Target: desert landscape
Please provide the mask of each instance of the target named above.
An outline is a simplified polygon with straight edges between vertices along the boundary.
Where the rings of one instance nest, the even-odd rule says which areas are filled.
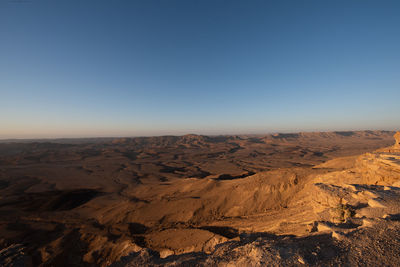
[[[370,266],[379,261],[383,265],[395,266],[399,263],[400,211],[400,145],[395,143],[392,131],[350,131],[346,132],[312,132],[262,135],[212,136],[195,135],[125,138],[30,140],[3,140],[0,145],[0,266],[246,266],[314,266],[347,265]]]
[[[298,0],[277,1],[213,0],[84,0],[37,1],[33,0],[0,0],[0,267],[91,267],[196,266],[200,267],[307,266],[400,266],[400,1],[348,0],[344,1]]]

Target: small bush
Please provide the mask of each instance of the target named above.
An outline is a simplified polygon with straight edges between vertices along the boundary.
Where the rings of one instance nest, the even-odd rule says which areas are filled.
[[[337,220],[342,223],[348,222],[349,219],[355,216],[355,212],[354,208],[350,205],[346,204],[343,204],[343,199],[341,198],[339,202],[339,203],[335,209],[336,217]]]

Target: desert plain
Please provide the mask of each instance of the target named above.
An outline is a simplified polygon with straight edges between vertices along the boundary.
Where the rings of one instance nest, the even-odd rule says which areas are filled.
[[[394,131],[344,131],[340,132],[313,132],[278,134],[209,136],[197,135],[121,138],[102,138],[35,140],[4,140],[0,142],[0,266],[379,266],[399,266],[400,259],[400,145],[395,144]]]

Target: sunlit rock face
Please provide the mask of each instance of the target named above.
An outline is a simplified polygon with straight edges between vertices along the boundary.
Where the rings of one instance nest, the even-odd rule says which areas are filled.
[[[396,132],[394,136],[395,140],[394,148],[399,149],[400,149],[400,132],[398,132],[400,131]]]

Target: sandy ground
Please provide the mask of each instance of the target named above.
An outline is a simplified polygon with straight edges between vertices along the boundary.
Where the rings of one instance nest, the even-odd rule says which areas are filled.
[[[399,153],[395,148],[378,149],[392,144],[394,132],[374,131],[351,132],[281,134],[262,136],[199,136],[195,135],[140,138],[68,140],[54,140],[43,142],[6,142],[0,144],[0,264],[8,266],[88,266],[199,265],[203,266],[308,265],[399,265],[398,238],[389,238],[399,236],[400,190],[397,186],[400,178]]]

